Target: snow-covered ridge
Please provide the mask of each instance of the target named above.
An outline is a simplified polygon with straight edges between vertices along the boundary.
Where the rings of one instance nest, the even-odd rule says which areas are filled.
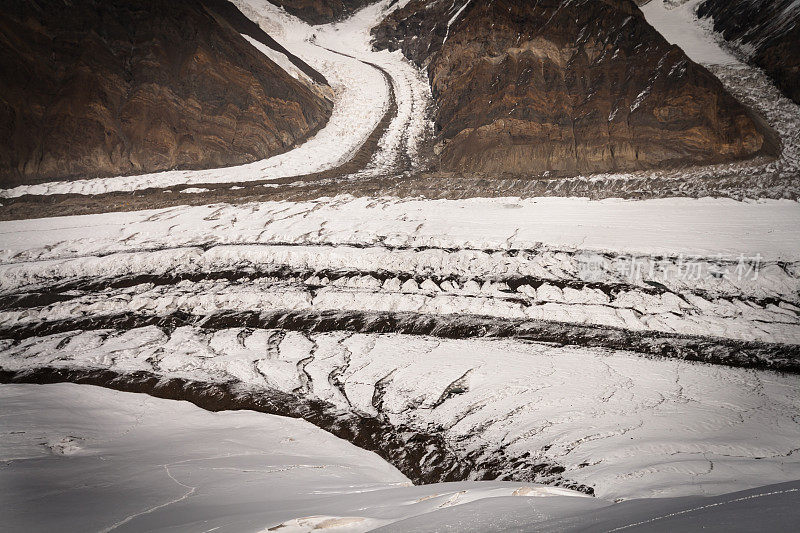
[[[428,248],[420,249],[371,245],[287,244],[264,244],[217,245],[208,247],[190,246],[138,252],[113,252],[69,258],[36,260],[0,264],[0,295],[55,289],[73,285],[95,286],[121,279],[164,278],[165,283],[175,279],[233,277],[294,277],[303,280],[313,275],[320,285],[322,279],[375,277],[376,289],[391,278],[399,278],[401,284],[411,278],[422,285],[427,279],[447,290],[446,281],[457,287],[473,281],[482,287],[486,283],[511,285],[517,292],[526,284],[535,286],[545,283],[576,289],[605,287],[611,290],[636,289],[651,293],[686,293],[717,298],[773,299],[799,303],[797,263],[730,261],[688,256],[675,258],[546,249],[522,250],[492,250]]]
[[[156,211],[1,223],[0,288],[8,307],[0,315],[0,322],[6,328],[84,317],[105,317],[135,313],[154,317],[179,310],[197,317],[224,311],[409,312],[437,315],[457,314],[614,327],[626,330],[793,344],[800,343],[798,242],[795,237],[800,221],[798,203],[789,201],[744,203],[728,200],[590,201],[575,199],[412,201],[339,198],[302,203],[266,203],[243,206],[183,207]],[[19,305],[12,302],[38,291],[60,294],[57,301]],[[225,273],[253,273],[254,282],[227,281]],[[128,278],[132,287],[111,289],[114,278]],[[166,277],[166,284],[151,287],[146,277]],[[192,277],[179,285],[177,276]]]
[[[446,43],[452,25],[459,17],[464,10],[468,7],[472,0],[465,0],[462,6],[456,10],[452,17],[448,20],[446,33],[442,43]],[[456,8],[456,2],[454,1],[451,12]]]
[[[55,302],[31,306],[13,306],[0,312],[0,330],[17,331],[59,321],[83,321],[133,315],[144,317],[163,317],[173,313],[184,313],[199,318],[222,313],[265,314],[303,311],[313,313],[417,313],[433,316],[478,316],[517,321],[543,321],[614,328],[634,332],[656,332],[671,335],[697,335],[750,342],[800,344],[800,307],[784,301],[758,302],[735,297],[717,298],[686,293],[656,293],[628,288],[609,293],[594,287],[573,288],[544,283],[535,287],[525,283],[513,290],[505,283],[448,280],[438,283],[429,278],[419,283],[413,279],[388,278],[382,282],[371,275],[343,277],[333,281],[313,275],[305,281],[291,277],[208,281],[193,282],[188,280],[166,285],[139,284],[118,289],[109,288],[86,292],[71,289]]]

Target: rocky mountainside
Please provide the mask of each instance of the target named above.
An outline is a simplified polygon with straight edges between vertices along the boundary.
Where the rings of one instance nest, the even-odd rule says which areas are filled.
[[[287,150],[325,124],[332,109],[323,77],[287,52],[225,0],[175,0],[167,3],[153,0],[7,0],[0,14],[0,182],[4,186],[50,180],[143,173],[176,168],[210,168],[250,162]],[[285,54],[305,76],[293,77],[242,37],[242,32]]]
[[[353,13],[357,10],[371,3],[373,0],[272,0],[272,3],[284,8],[287,12],[311,24],[322,24],[332,22],[343,18]]]
[[[704,0],[698,7],[698,17],[712,17],[714,29],[722,33],[725,38],[741,47],[748,55],[752,62],[766,71],[780,89],[796,103],[800,103],[800,0]]]
[[[413,0],[373,30],[377,48],[400,49],[408,58],[427,69],[437,107],[435,114],[441,169],[458,171],[521,174],[551,172],[555,174],[640,169],[671,165],[724,162],[778,150],[772,132],[724,89],[721,83],[706,69],[692,62],[681,49],[668,43],[645,19],[633,0],[497,0],[490,2],[467,0]]]

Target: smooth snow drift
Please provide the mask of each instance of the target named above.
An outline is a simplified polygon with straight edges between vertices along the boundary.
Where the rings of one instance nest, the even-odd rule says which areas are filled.
[[[672,530],[730,522],[745,528],[791,529],[798,519],[796,502],[800,483],[784,484],[710,498],[633,500],[619,504],[560,488],[505,482],[464,482],[412,487],[398,472],[372,454],[356,448],[301,421],[250,412],[209,413],[189,404],[80,385],[0,385],[0,399],[4,408],[3,439],[0,443],[0,493],[5,504],[4,527],[12,531],[222,531],[367,531],[383,526],[387,531],[480,530],[564,531],[573,529],[603,531],[640,526]]]
[[[0,442],[0,490],[4,504],[3,527],[11,531],[162,531],[260,531],[283,525],[280,531],[306,531],[332,528],[338,531],[366,531],[397,520],[485,499],[517,497],[538,508],[542,519],[563,516],[563,511],[593,510],[605,505],[570,490],[518,483],[456,483],[439,486],[413,487],[397,470],[377,457],[302,421],[251,412],[209,413],[190,404],[87,386],[61,385],[0,385],[0,400],[3,406],[3,438]]]

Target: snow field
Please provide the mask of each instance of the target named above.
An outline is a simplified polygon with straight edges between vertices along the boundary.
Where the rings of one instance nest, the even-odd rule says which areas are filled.
[[[320,399],[343,409],[386,418],[393,424],[424,432],[436,427],[457,453],[490,460],[502,450],[509,458],[530,454],[533,461],[562,464],[566,479],[592,486],[600,498],[625,498],[712,495],[799,478],[800,464],[796,451],[800,428],[795,420],[800,404],[800,386],[795,376],[670,360],[645,360],[623,352],[497,340],[448,340],[409,336],[332,333],[310,335],[272,330],[229,329],[210,332],[185,326],[170,332],[149,327],[126,331],[110,330],[66,333],[1,345],[0,365],[9,372],[44,367],[112,370],[118,372],[150,371],[164,377],[216,382],[233,380],[248,390],[278,390]],[[511,475],[515,467],[510,463],[500,475]],[[337,375],[338,386],[328,378]]]
[[[29,490],[3,491],[8,507],[3,524],[11,530],[108,531],[152,530],[191,531],[218,529],[232,532],[265,530],[280,526],[282,531],[334,530],[339,531],[365,531],[400,520],[454,506],[514,497],[538,508],[542,520],[609,505],[568,490],[529,484],[501,482],[468,482],[415,487],[395,469],[374,454],[358,448],[300,420],[244,411],[211,413],[190,404],[81,385],[61,384],[53,385],[0,385],[0,398],[4,407],[4,438],[0,444],[0,458],[5,463],[0,476],[4,488],[24,485]]]
[[[302,202],[269,202],[235,205],[179,206],[165,209],[0,222],[0,264],[191,246],[209,246],[227,244],[312,244],[491,250],[536,250],[543,249],[673,257],[685,256],[732,261],[759,256],[762,261],[800,262],[800,243],[795,236],[800,225],[800,203],[788,200],[768,200],[741,202],[729,199],[670,198],[638,201],[614,199],[596,201],[580,198],[479,198],[460,200],[439,200],[383,198],[359,198],[345,195]]]

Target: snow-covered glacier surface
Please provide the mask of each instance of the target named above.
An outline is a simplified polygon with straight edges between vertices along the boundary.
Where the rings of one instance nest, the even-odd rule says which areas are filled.
[[[210,409],[248,409],[305,418],[331,434],[305,423],[253,412],[213,413],[182,403],[82,386],[1,385],[0,494],[13,504],[10,525],[25,529],[293,531],[440,530],[682,529],[729,522],[744,528],[797,523],[800,413],[800,203],[791,200],[665,199],[506,198],[451,200],[340,195],[313,200],[190,206],[144,211],[0,222],[0,381],[80,381],[193,401]],[[288,177],[335,168],[360,148],[393,106],[396,110],[362,176],[381,176],[414,163],[427,130],[428,83],[400,54],[370,51],[370,25],[405,2],[381,1],[336,24],[311,28],[263,0],[235,0],[238,6],[290,51],[327,76],[337,103],[330,124],[296,151],[238,168],[46,184],[3,191],[2,195],[106,192]],[[644,8],[649,21],[717,74],[779,129],[785,151],[773,162],[701,169],[711,179],[719,172],[796,176],[798,147],[797,106],[752,87],[767,87],[762,75],[742,65],[692,21],[691,3],[653,1]],[[582,178],[602,184],[607,175]]]
[[[255,394],[286,393],[307,401],[323,401],[332,411],[381,420],[405,431],[442,436],[446,448],[466,464],[475,464],[469,477],[483,480],[485,465],[491,465],[494,477],[592,487],[599,498],[624,498],[712,495],[800,478],[799,426],[800,384],[794,375],[672,360],[647,360],[626,352],[503,340],[451,340],[420,336],[333,333],[315,334],[278,330],[231,328],[212,331],[192,326],[172,330],[150,327],[127,330],[104,330],[58,334],[2,344],[1,367],[19,375],[38,369],[109,370],[121,376],[144,372],[164,378],[203,383],[234,383],[237,389]],[[553,465],[544,473],[540,465]]]
[[[0,487],[4,503],[4,527],[11,531],[42,530],[77,531],[367,531],[382,527],[387,531],[478,530],[562,531],[569,528],[596,531],[646,526],[650,529],[673,530],[732,521],[744,529],[770,524],[787,526],[797,519],[798,483],[782,484],[714,497],[637,500],[618,503],[564,489],[528,483],[496,482],[465,482],[415,486],[384,461],[301,421],[250,412],[210,413],[189,404],[82,385],[3,385],[0,389],[3,411]]]
[[[250,394],[278,395],[295,407],[283,414],[324,413],[314,423],[351,427],[354,441],[369,433],[369,445],[404,471],[429,465],[435,479],[512,479],[580,488],[610,498],[720,494],[800,477],[796,459],[798,390],[796,376],[771,370],[797,371],[800,322],[798,279],[800,209],[797,202],[669,199],[638,201],[543,198],[536,199],[406,200],[341,196],[313,201],[205,206],[0,223],[0,364],[8,379],[38,379],[39,371],[98,372],[225,385]],[[431,439],[431,456],[398,453],[405,434]]]
[[[581,198],[478,198],[463,200],[436,200],[339,196],[299,202],[282,201],[232,205],[181,206],[156,210],[0,222],[0,258],[4,263],[103,254],[112,252],[161,249],[169,247],[259,243],[370,244],[389,246],[488,249],[538,249],[587,250],[649,255],[693,255],[731,259],[760,254],[764,260],[788,262],[800,260],[800,246],[795,233],[800,224],[800,203],[789,200],[740,201],[710,198],[676,198],[645,200],[610,199],[597,201]]]
[[[437,201],[358,198],[343,196],[307,202],[270,202],[239,206],[217,205],[0,223],[0,296],[5,304],[0,317],[2,329],[94,316],[105,317],[134,313],[156,316],[180,312],[200,317],[217,312],[268,312],[275,311],[420,313],[433,316],[470,315],[520,321],[545,321],[619,329],[632,332],[654,332],[795,345],[800,343],[798,284],[800,208],[794,201],[739,202],[723,199],[608,200],[594,201],[567,198],[441,200]]]

